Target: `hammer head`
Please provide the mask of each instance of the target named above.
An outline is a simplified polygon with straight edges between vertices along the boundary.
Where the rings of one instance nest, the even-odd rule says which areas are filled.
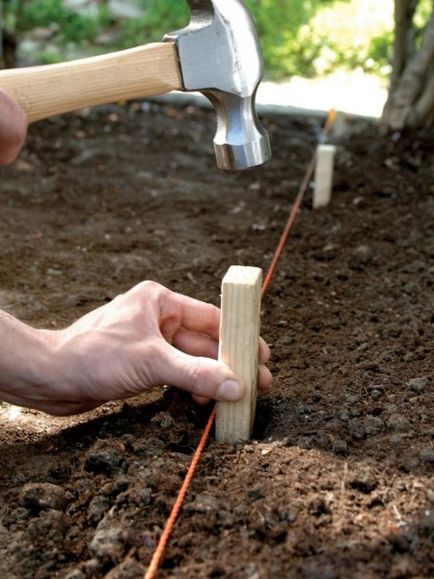
[[[165,36],[165,40],[175,42],[177,46],[184,91],[200,91],[213,103],[217,113],[217,131],[214,142],[218,168],[226,170],[241,170],[264,164],[272,157],[267,132],[257,118],[255,107],[256,92],[263,75],[263,64],[261,50],[253,21],[247,8],[242,0],[187,0],[191,10],[190,24],[185,28]]]

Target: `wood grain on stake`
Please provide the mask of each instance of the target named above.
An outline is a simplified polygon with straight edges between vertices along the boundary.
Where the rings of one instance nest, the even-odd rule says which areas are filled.
[[[256,406],[259,338],[262,271],[258,268],[254,267],[232,266],[224,277],[222,285],[222,299],[221,304],[222,312],[220,334],[219,360],[227,364],[236,374],[242,378],[246,387],[245,397],[239,402],[218,402],[216,413],[216,438],[218,442],[234,443],[246,441],[251,438]]]
[[[175,43],[155,43],[113,53],[64,63],[0,71],[0,89],[16,100],[27,114],[29,121],[35,121],[52,116],[96,105],[160,94],[180,89],[182,84],[180,75]]]

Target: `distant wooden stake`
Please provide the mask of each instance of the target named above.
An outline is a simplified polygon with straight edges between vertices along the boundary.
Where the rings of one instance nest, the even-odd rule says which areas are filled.
[[[347,116],[344,112],[340,111],[336,111],[335,120],[331,128],[331,134],[333,138],[340,140],[344,139],[349,135],[351,130],[350,128],[350,124],[347,120]]]
[[[315,185],[313,201],[313,208],[316,209],[327,206],[330,203],[331,197],[333,178],[334,159],[336,147],[332,145],[319,145],[317,149],[317,153],[315,177]]]
[[[239,402],[218,402],[216,414],[216,438],[218,442],[233,443],[248,441],[251,437],[256,407],[259,340],[262,270],[255,267],[231,266],[223,280],[221,305],[222,311],[220,338],[219,360],[225,363],[243,380],[246,387],[245,397]]]

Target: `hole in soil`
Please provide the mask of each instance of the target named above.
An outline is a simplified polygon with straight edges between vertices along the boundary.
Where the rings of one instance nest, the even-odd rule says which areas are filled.
[[[167,445],[167,449],[173,452],[174,452],[187,455],[192,455],[193,453],[193,448],[189,445],[187,440],[185,436],[182,441],[178,442],[171,442]]]
[[[277,414],[279,409],[280,401],[279,399],[274,399],[270,397],[259,397],[257,403],[257,407],[255,421],[253,431],[253,438],[257,440],[263,440],[270,435],[270,431],[272,430],[273,420]]]

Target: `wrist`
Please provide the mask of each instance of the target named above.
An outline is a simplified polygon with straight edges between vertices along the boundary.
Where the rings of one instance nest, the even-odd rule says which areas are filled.
[[[1,313],[0,322],[0,335],[2,346],[0,350],[0,399],[14,403],[30,406],[32,400],[43,400],[45,389],[52,384],[52,367],[55,349],[55,332],[35,329],[6,314]]]
[[[35,388],[39,391],[41,396],[48,390],[51,390],[58,383],[58,379],[56,370],[57,366],[57,345],[58,341],[57,336],[59,332],[48,330],[29,327],[29,331],[27,336],[31,349],[23,362],[23,378],[32,389]]]

